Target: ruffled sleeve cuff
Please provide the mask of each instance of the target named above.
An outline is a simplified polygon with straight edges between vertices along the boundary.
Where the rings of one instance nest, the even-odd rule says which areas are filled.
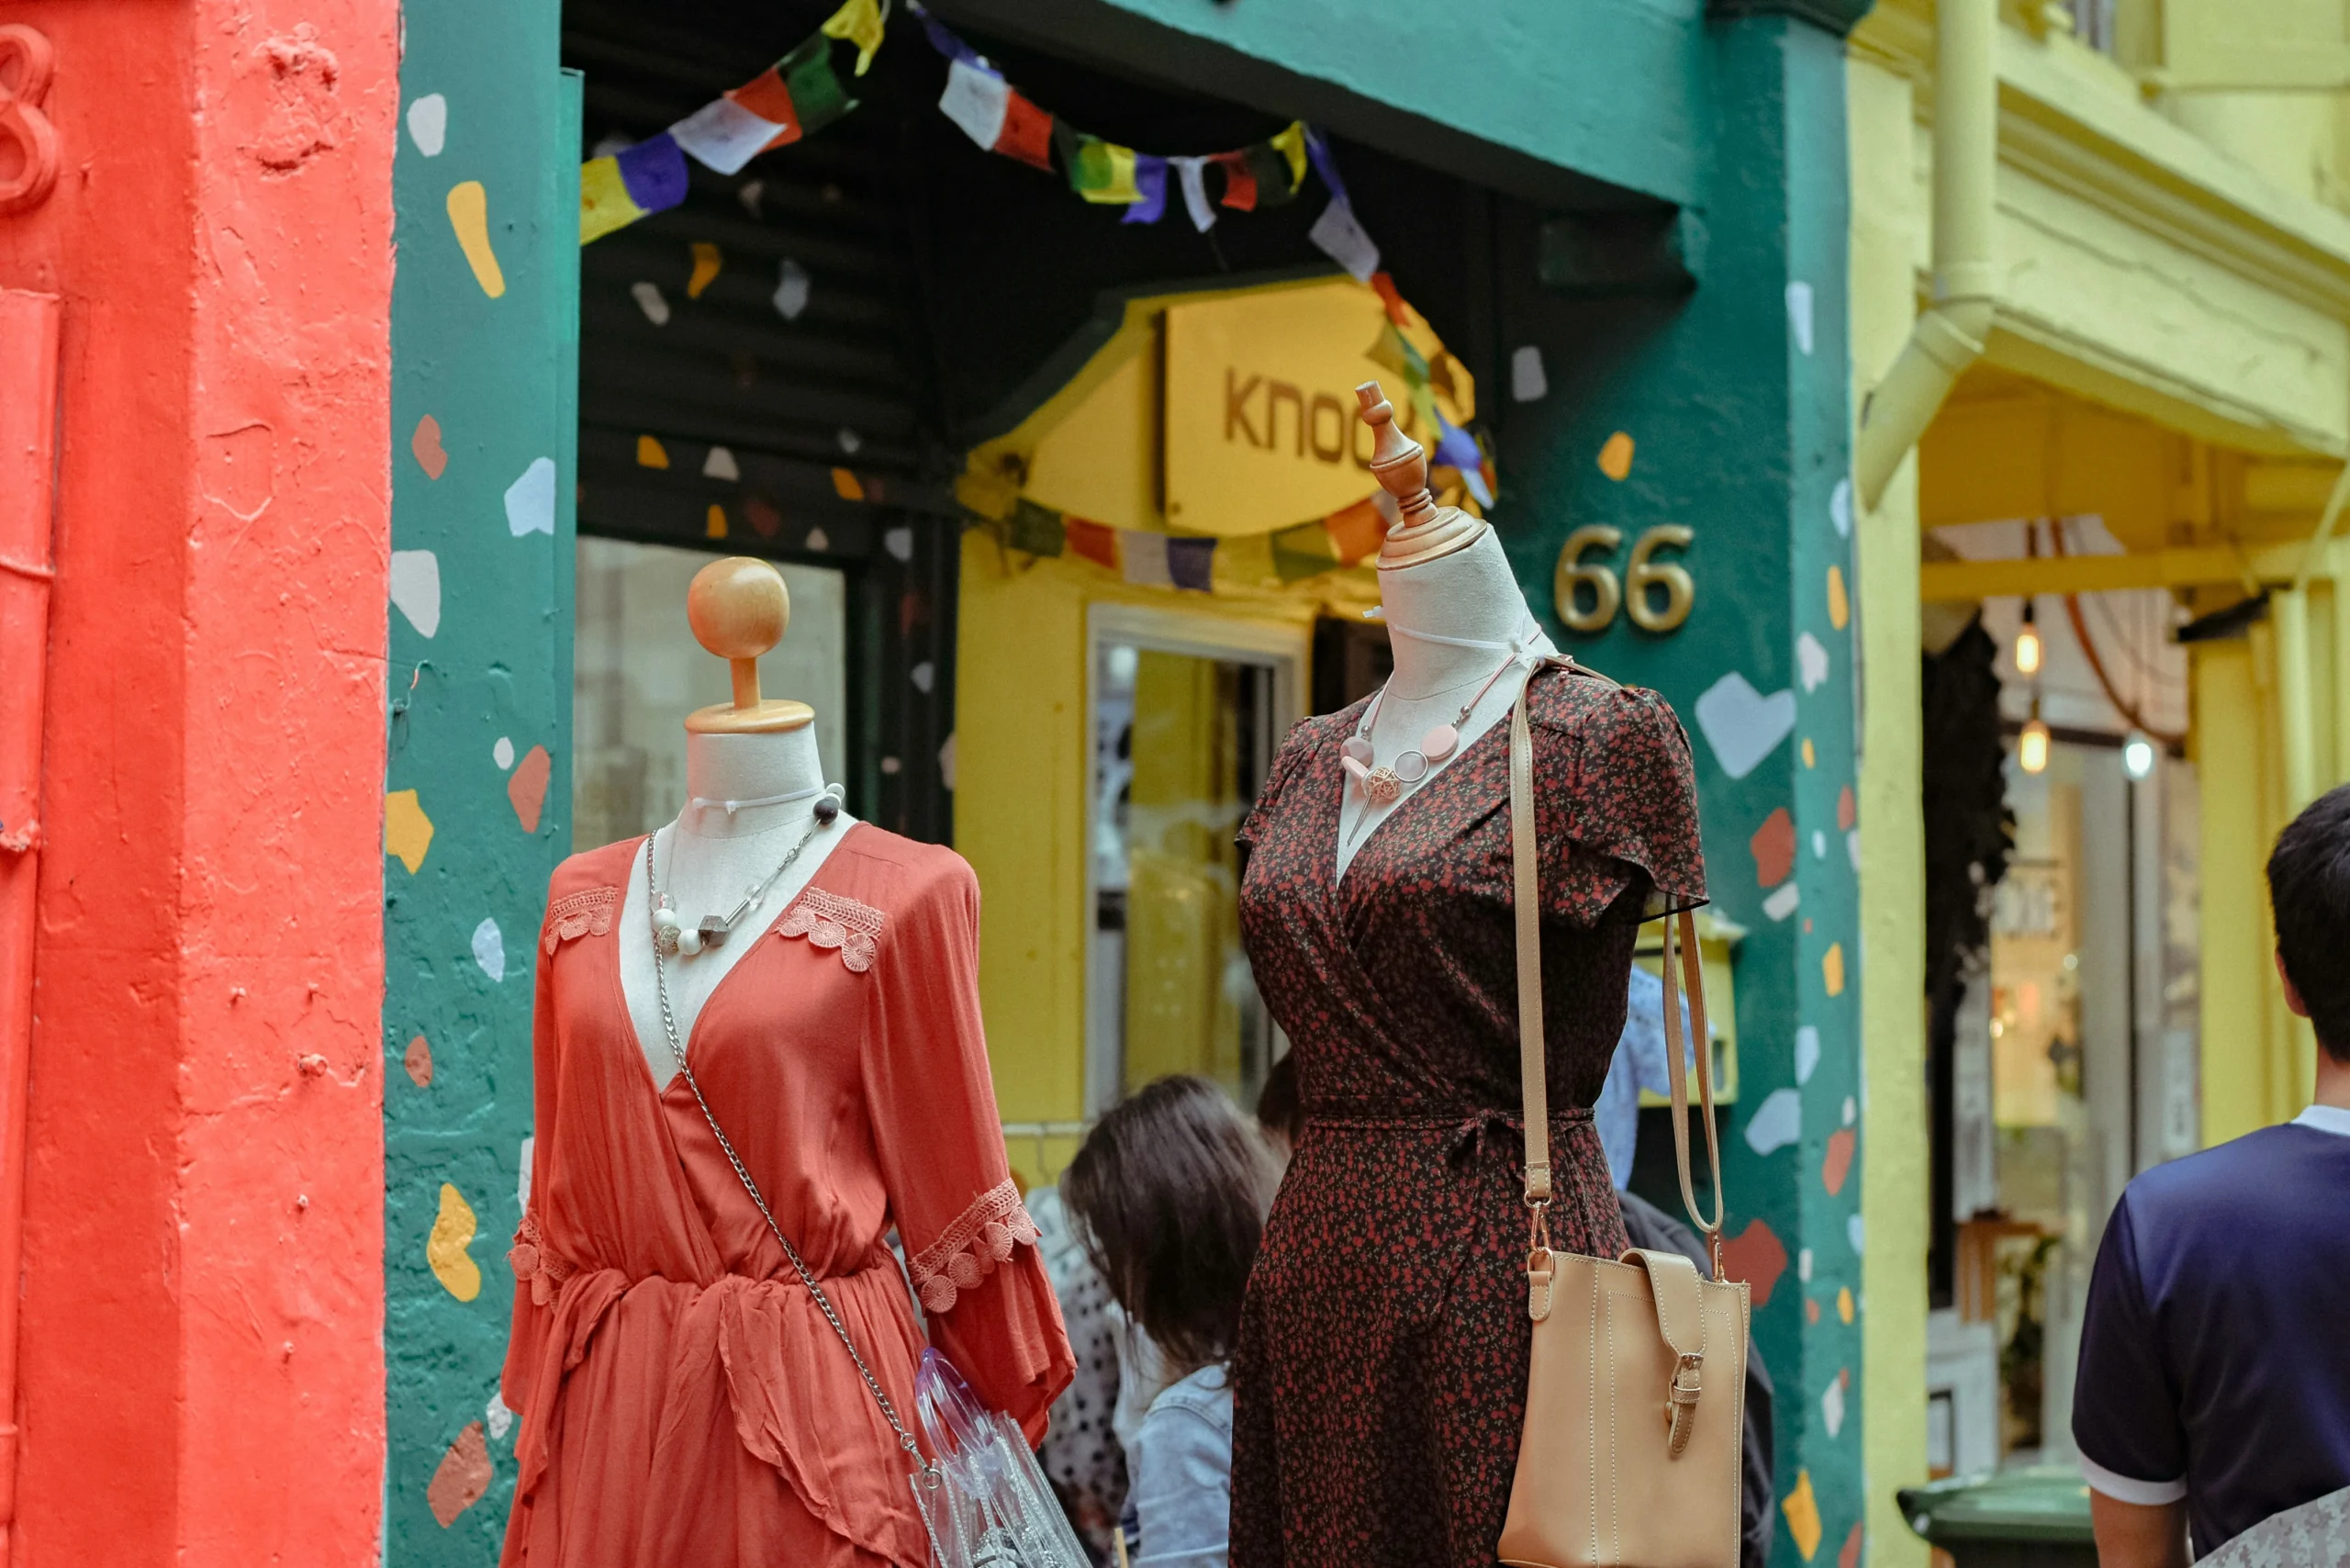
[[[927,1315],[932,1339],[970,1383],[984,1403],[1018,1421],[1031,1443],[1042,1440],[1051,1404],[1073,1377],[1075,1367],[1053,1289],[1036,1246],[1040,1232],[1008,1179],[979,1197],[927,1247],[910,1260],[910,1274]]]

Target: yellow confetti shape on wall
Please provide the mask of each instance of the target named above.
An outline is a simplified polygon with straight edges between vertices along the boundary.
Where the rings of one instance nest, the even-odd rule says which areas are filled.
[[[477,1232],[476,1215],[453,1185],[445,1182],[441,1186],[439,1212],[426,1245],[427,1259],[433,1273],[454,1298],[466,1303],[478,1297],[482,1282],[480,1271],[466,1250]]]
[[[865,492],[860,480],[853,471],[845,467],[836,466],[830,471],[836,493],[842,498],[852,501],[862,501],[865,498]]]
[[[447,209],[456,238],[482,289],[490,298],[501,297],[506,289],[503,274],[491,244],[487,222],[486,189],[479,181],[465,181],[452,187],[446,198]]]
[[[1612,434],[1604,443],[1597,459],[1597,465],[1602,473],[1612,480],[1620,482],[1628,476],[1632,465],[1635,445],[1633,439],[1628,433],[1619,431]]]
[[[692,269],[687,290],[689,298],[699,298],[711,282],[716,279],[722,268],[722,255],[717,244],[702,241],[691,243]]]
[[[1808,1562],[1817,1552],[1822,1531],[1816,1497],[1809,1480],[1807,1469],[1800,1469],[1795,1488],[1782,1503],[1782,1509],[1787,1520],[1792,1537],[1803,1559]]]
[[[1833,997],[1841,994],[1845,986],[1845,964],[1841,944],[1832,944],[1823,958],[1822,963],[1824,981],[1828,996]]]
[[[1808,769],[1816,767],[1816,753],[1812,740],[1807,736],[1801,743],[1801,755],[1804,767]]]
[[[662,442],[651,434],[642,434],[637,438],[636,461],[639,465],[657,469],[667,469],[670,465],[670,460]]]
[[[1854,1297],[1849,1287],[1841,1288],[1837,1299],[1837,1310],[1842,1323],[1850,1325],[1854,1321],[1855,1306]]]
[[[1830,621],[1833,628],[1839,631],[1846,629],[1850,617],[1850,606],[1843,576],[1839,566],[1832,565],[1828,569],[1827,585]]]
[[[709,506],[706,516],[706,537],[713,539],[725,539],[728,535],[727,519],[722,506],[713,502]]]
[[[432,823],[420,806],[418,790],[412,789],[389,792],[386,796],[385,828],[385,852],[397,857],[411,875],[418,873],[426,857],[434,831]]]

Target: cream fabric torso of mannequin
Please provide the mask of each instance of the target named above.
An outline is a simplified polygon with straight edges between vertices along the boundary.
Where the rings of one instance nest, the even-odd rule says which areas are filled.
[[[688,734],[688,801],[677,819],[655,834],[655,866],[664,891],[689,928],[708,913],[723,917],[811,833],[814,838],[719,946],[664,959],[670,1002],[680,1041],[688,1043],[695,1018],[725,975],[757,942],[789,902],[813,879],[830,851],[846,836],[856,821],[844,810],[828,826],[816,823],[813,812],[823,779],[813,724],[777,733]],[[619,955],[624,1000],[655,1085],[666,1088],[677,1072],[659,1009],[651,927],[652,902],[641,848],[633,859],[622,905]],[[722,802],[799,793],[811,792],[778,804],[745,806],[730,812]]]
[[[1371,737],[1376,765],[1392,766],[1403,751],[1417,749],[1428,729],[1453,722],[1456,713],[1511,655],[1513,639],[1531,656],[1557,652],[1528,607],[1497,538],[1488,526],[1470,545],[1417,565],[1381,572],[1383,616],[1391,633],[1394,667]],[[1401,808],[1447,764],[1432,762],[1427,776],[1386,806],[1371,806],[1359,784],[1348,783],[1342,801],[1336,853],[1337,877],[1342,881],[1353,857],[1385,816]],[[1460,740],[1446,762],[1459,756],[1509,712],[1524,679],[1525,661],[1494,682],[1458,725]],[[1416,632],[1457,642],[1438,642],[1408,634]]]

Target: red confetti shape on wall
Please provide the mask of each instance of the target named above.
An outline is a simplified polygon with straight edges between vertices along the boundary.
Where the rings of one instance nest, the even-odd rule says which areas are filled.
[[[1856,1137],[1852,1128],[1840,1128],[1830,1136],[1821,1174],[1824,1185],[1830,1195],[1838,1195],[1848,1177],[1855,1151]]]
[[[551,772],[551,756],[543,745],[534,745],[527,755],[518,762],[509,778],[508,794],[520,824],[526,834],[535,834],[539,825]]]
[[[1837,806],[1837,818],[1839,830],[1850,833],[1857,822],[1856,801],[1852,788],[1848,785],[1841,790]]]
[[[1723,1247],[1724,1272],[1729,1279],[1745,1281],[1751,1287],[1754,1307],[1766,1306],[1775,1284],[1786,1268],[1788,1258],[1782,1241],[1766,1223],[1757,1218]]]
[[[421,418],[412,435],[411,443],[412,455],[430,478],[437,480],[444,471],[448,459],[442,442],[442,430],[436,419],[429,414]]]
[[[444,1529],[486,1495],[492,1472],[482,1425],[473,1421],[453,1441],[438,1465],[427,1489],[427,1503],[438,1523]]]
[[[744,517],[755,533],[764,538],[773,538],[781,526],[781,514],[776,506],[762,497],[749,494],[742,502]]]
[[[1765,890],[1776,886],[1791,874],[1796,854],[1796,832],[1789,811],[1784,807],[1773,811],[1750,840],[1750,848],[1755,861],[1758,885]]]
[[[1855,1523],[1840,1551],[1838,1558],[1838,1568],[1859,1568],[1864,1532],[1862,1523]]]
[[[431,1081],[433,1067],[431,1054],[426,1037],[420,1034],[412,1038],[406,1048],[403,1058],[404,1067],[413,1082],[420,1088],[429,1087]]]

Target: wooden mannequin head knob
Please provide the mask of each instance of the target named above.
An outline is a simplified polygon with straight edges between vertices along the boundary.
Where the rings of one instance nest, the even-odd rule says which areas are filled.
[[[685,727],[692,733],[766,733],[796,729],[812,721],[813,711],[804,703],[786,700],[762,700],[756,660],[779,644],[789,624],[789,595],[780,572],[769,561],[739,556],[718,559],[697,573],[688,591],[687,615],[696,638],[709,653],[729,661],[734,701],[705,708],[689,714]]]
[[[1399,519],[1382,543],[1377,564],[1381,570],[1398,570],[1449,554],[1474,542],[1487,525],[1451,506],[1438,507],[1427,487],[1427,463],[1424,448],[1396,427],[1393,410],[1377,381],[1369,381],[1356,388],[1364,423],[1372,429],[1375,444],[1370,470],[1398,505]]]

